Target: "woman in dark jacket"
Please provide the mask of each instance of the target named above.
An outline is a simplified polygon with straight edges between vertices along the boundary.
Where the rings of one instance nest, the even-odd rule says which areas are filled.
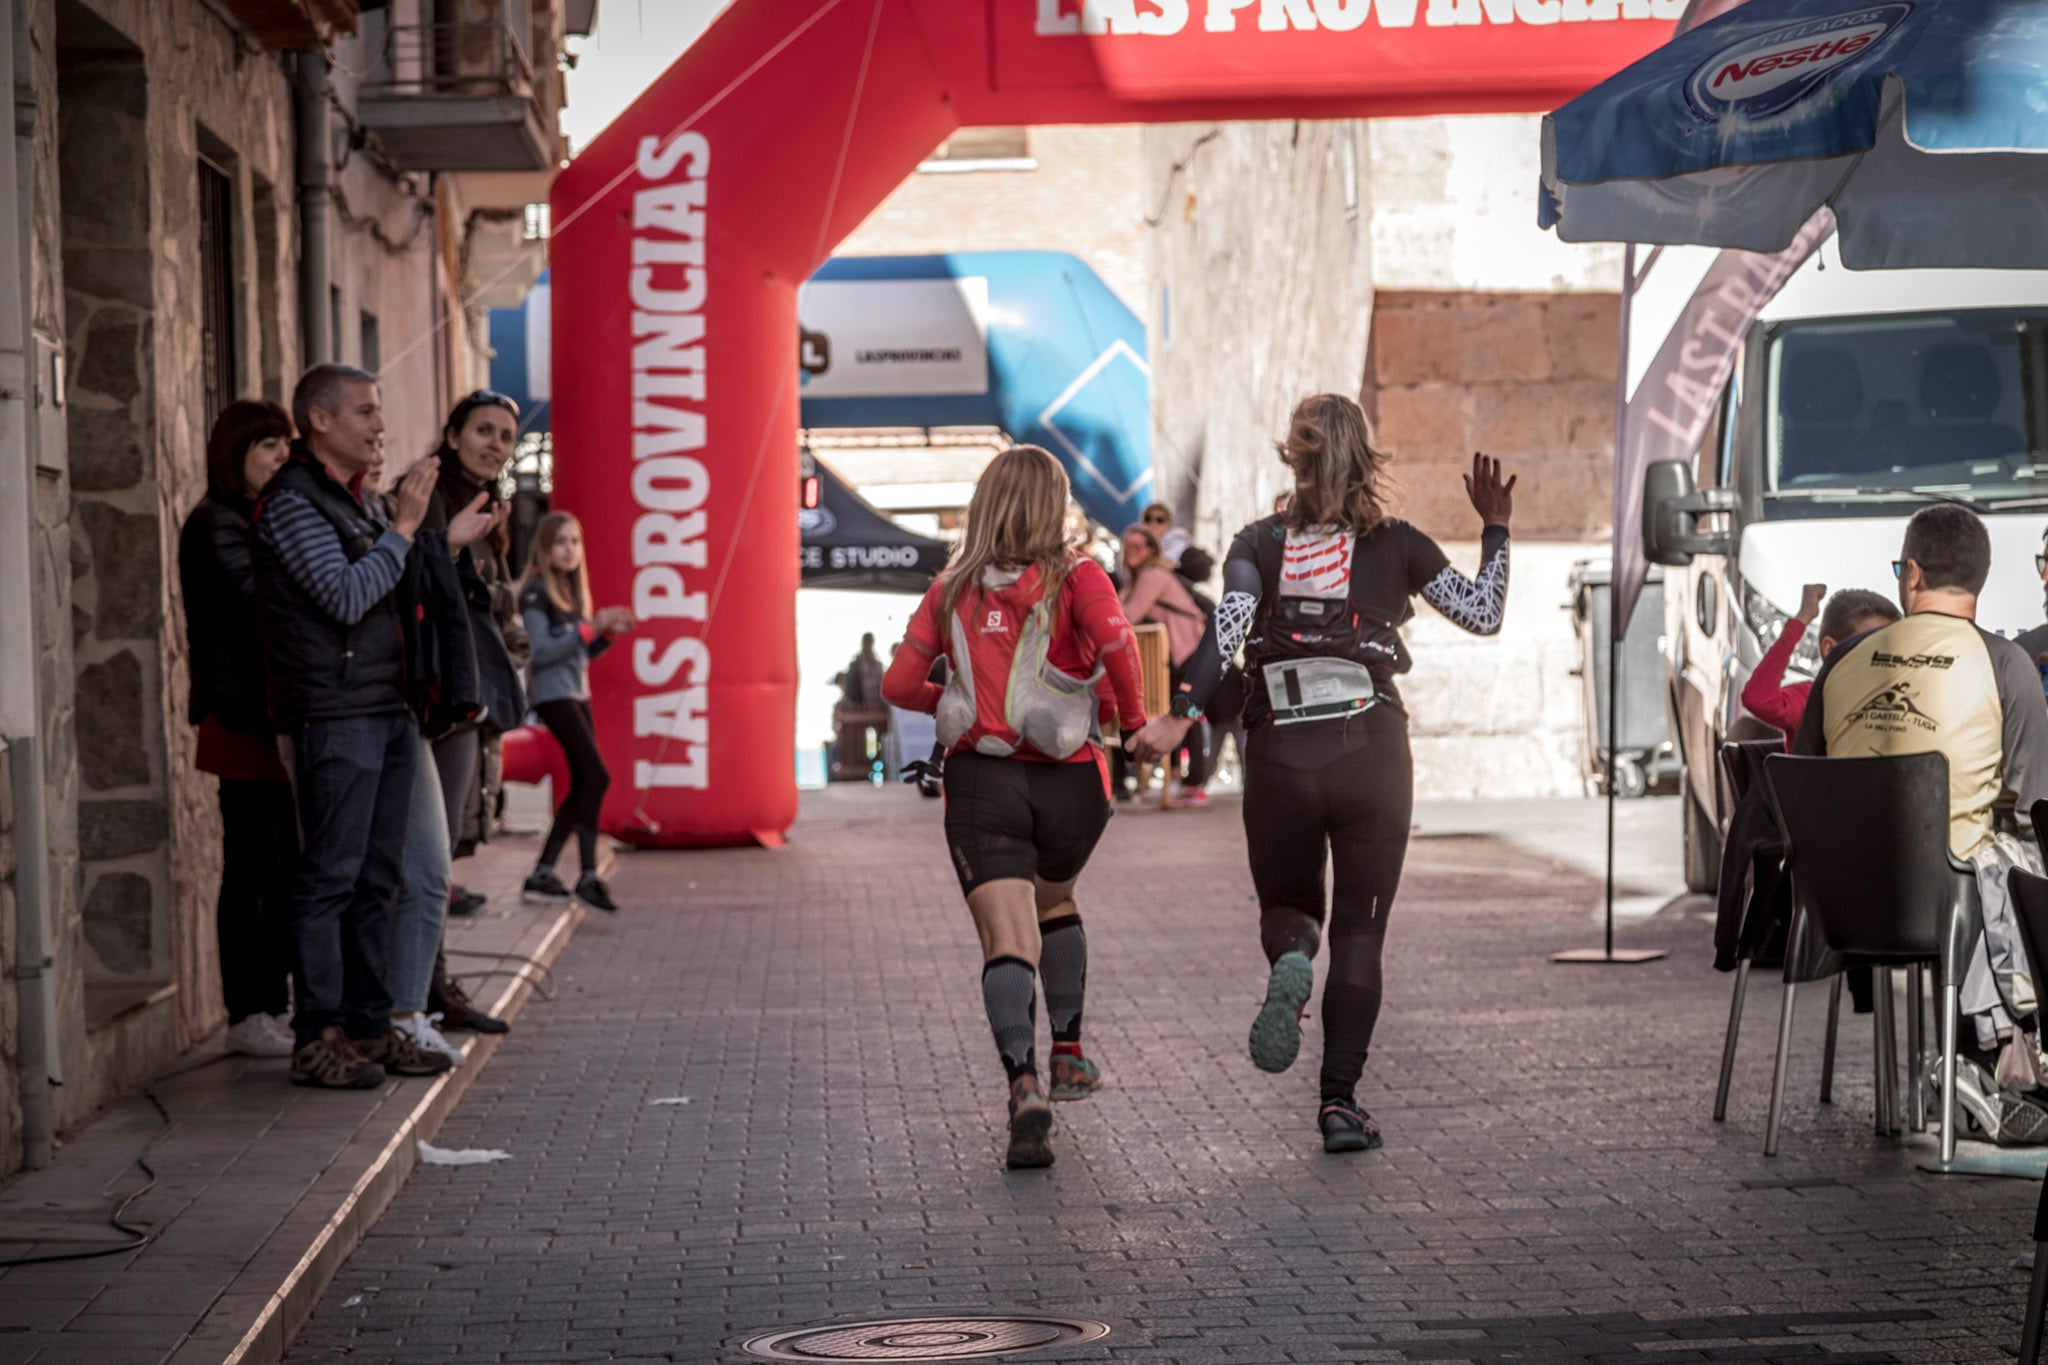
[[[190,662],[189,722],[198,727],[196,766],[218,777],[223,827],[223,867],[217,907],[219,955],[230,1048],[255,1056],[290,1056],[294,1040],[289,1024],[290,890],[298,851],[294,804],[269,720],[251,560],[253,501],[285,461],[293,428],[287,412],[273,403],[243,400],[228,404],[217,420],[207,444],[208,492],[187,518],[180,537],[179,566]]]
[[[436,530],[482,495],[495,515],[491,534],[455,553],[457,574],[465,596],[485,712],[480,718],[431,737],[454,859],[470,855],[480,838],[469,837],[467,811],[483,806],[480,791],[488,754],[494,758],[501,736],[521,723],[526,707],[520,674],[497,612],[499,594],[512,596],[501,546],[505,504],[497,499],[497,479],[517,440],[519,415],[516,403],[506,395],[480,389],[459,401],[450,413],[436,451],[440,474],[421,529]],[[428,1010],[441,1014],[443,1029],[503,1033],[506,1023],[479,1010],[461,985],[447,975],[444,958],[437,960],[429,992]],[[486,900],[480,895],[451,885],[450,915],[473,914]]]

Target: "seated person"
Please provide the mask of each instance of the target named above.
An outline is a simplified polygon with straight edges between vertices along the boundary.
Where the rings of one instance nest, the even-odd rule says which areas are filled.
[[[1897,572],[1904,618],[1845,641],[1824,661],[1791,748],[1795,754],[1849,756],[1943,753],[1949,766],[1949,851],[1965,863],[1997,857],[1992,810],[2003,791],[2015,792],[2022,812],[2048,794],[2048,708],[2034,663],[2018,645],[1982,629],[1975,622],[1977,600],[1990,571],[1989,535],[1978,518],[1962,507],[1940,503],[1917,512],[1907,527]],[[1996,998],[1974,970],[1964,989],[1964,1011],[1978,1013],[1978,1044],[1990,1046]],[[1987,926],[2010,913],[1998,897],[1985,896]]]
[[[1732,813],[1724,846],[1715,935],[1717,970],[1732,970],[1742,954],[1766,958],[1774,955],[1767,945],[1790,914],[1789,887],[1781,880],[1781,857],[1771,857],[1760,867],[1756,860],[1764,848],[1776,845],[1780,837],[1762,782],[1752,787]],[[1803,588],[1800,612],[1788,621],[1743,688],[1742,703],[1749,712],[1782,731],[1788,749],[1807,708],[1812,682],[1783,682],[1790,658],[1818,613],[1820,620],[1819,656],[1825,661],[1841,642],[1900,620],[1899,608],[1878,594],[1863,590],[1840,590],[1821,608],[1826,586],[1812,583]],[[1870,970],[1858,967],[1847,975],[1854,1013],[1869,1014],[1874,1006]],[[1759,902],[1745,925],[1751,895]]]
[[[1784,675],[1792,655],[1818,613],[1822,619],[1818,655],[1824,661],[1842,641],[1900,620],[1899,608],[1878,594],[1864,590],[1837,591],[1822,613],[1820,606],[1827,589],[1822,584],[1808,584],[1803,587],[1800,612],[1787,622],[1746,683],[1740,700],[1748,712],[1783,732],[1788,748],[1806,709],[1812,682],[1784,683]]]
[[[1845,641],[1827,658],[1811,688],[1821,705],[1808,705],[1792,746],[1796,754],[1881,755],[1942,751],[1950,764],[1951,852],[1966,861],[1992,838],[1992,809],[2002,790],[2015,791],[2023,811],[2048,794],[2048,713],[2036,667],[2020,647],[1976,625],[1977,596],[1989,574],[1990,540],[1980,520],[1963,507],[1943,503],[1919,511],[1908,525],[1897,569],[1904,619]]]

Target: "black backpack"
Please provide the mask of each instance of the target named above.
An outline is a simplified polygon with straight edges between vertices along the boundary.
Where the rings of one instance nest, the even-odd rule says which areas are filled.
[[[1285,528],[1275,523],[1255,544],[1262,583],[1261,605],[1245,644],[1247,673],[1255,677],[1265,663],[1314,657],[1347,659],[1402,675],[1412,668],[1412,659],[1398,631],[1399,622],[1389,621],[1358,606],[1356,576],[1346,600],[1281,596],[1279,589],[1285,546]]]

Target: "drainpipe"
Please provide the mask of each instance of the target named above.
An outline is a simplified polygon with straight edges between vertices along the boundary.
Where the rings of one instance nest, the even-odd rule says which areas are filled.
[[[32,240],[31,200],[36,106],[25,5],[12,4],[0,33],[0,67],[13,79],[13,136],[0,138],[0,182],[13,193],[12,212],[0,213],[0,517],[18,517],[14,531],[0,530],[0,746],[5,748],[13,781],[12,841],[15,854],[18,1049],[17,1080],[25,1167],[38,1170],[51,1163],[52,1143],[49,1090],[55,1082],[51,1053],[55,1042],[50,910],[47,893],[47,814],[40,728],[41,718],[33,545],[39,543],[35,407],[60,396],[37,387],[54,382],[55,373],[39,373],[31,358],[39,358],[30,323]]]
[[[329,64],[317,50],[297,53],[294,77],[296,116],[296,154],[300,223],[299,285],[302,340],[301,370],[334,359],[331,342],[329,224],[331,220],[331,183],[334,173],[329,110]]]

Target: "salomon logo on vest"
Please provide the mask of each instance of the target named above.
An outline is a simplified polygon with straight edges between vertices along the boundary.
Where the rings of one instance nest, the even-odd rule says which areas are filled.
[[[1778,28],[1724,48],[1694,69],[1685,86],[1688,101],[1697,114],[1711,121],[1730,116],[1755,119],[1783,113],[1881,43],[1911,14],[1912,5],[1902,1]]]

